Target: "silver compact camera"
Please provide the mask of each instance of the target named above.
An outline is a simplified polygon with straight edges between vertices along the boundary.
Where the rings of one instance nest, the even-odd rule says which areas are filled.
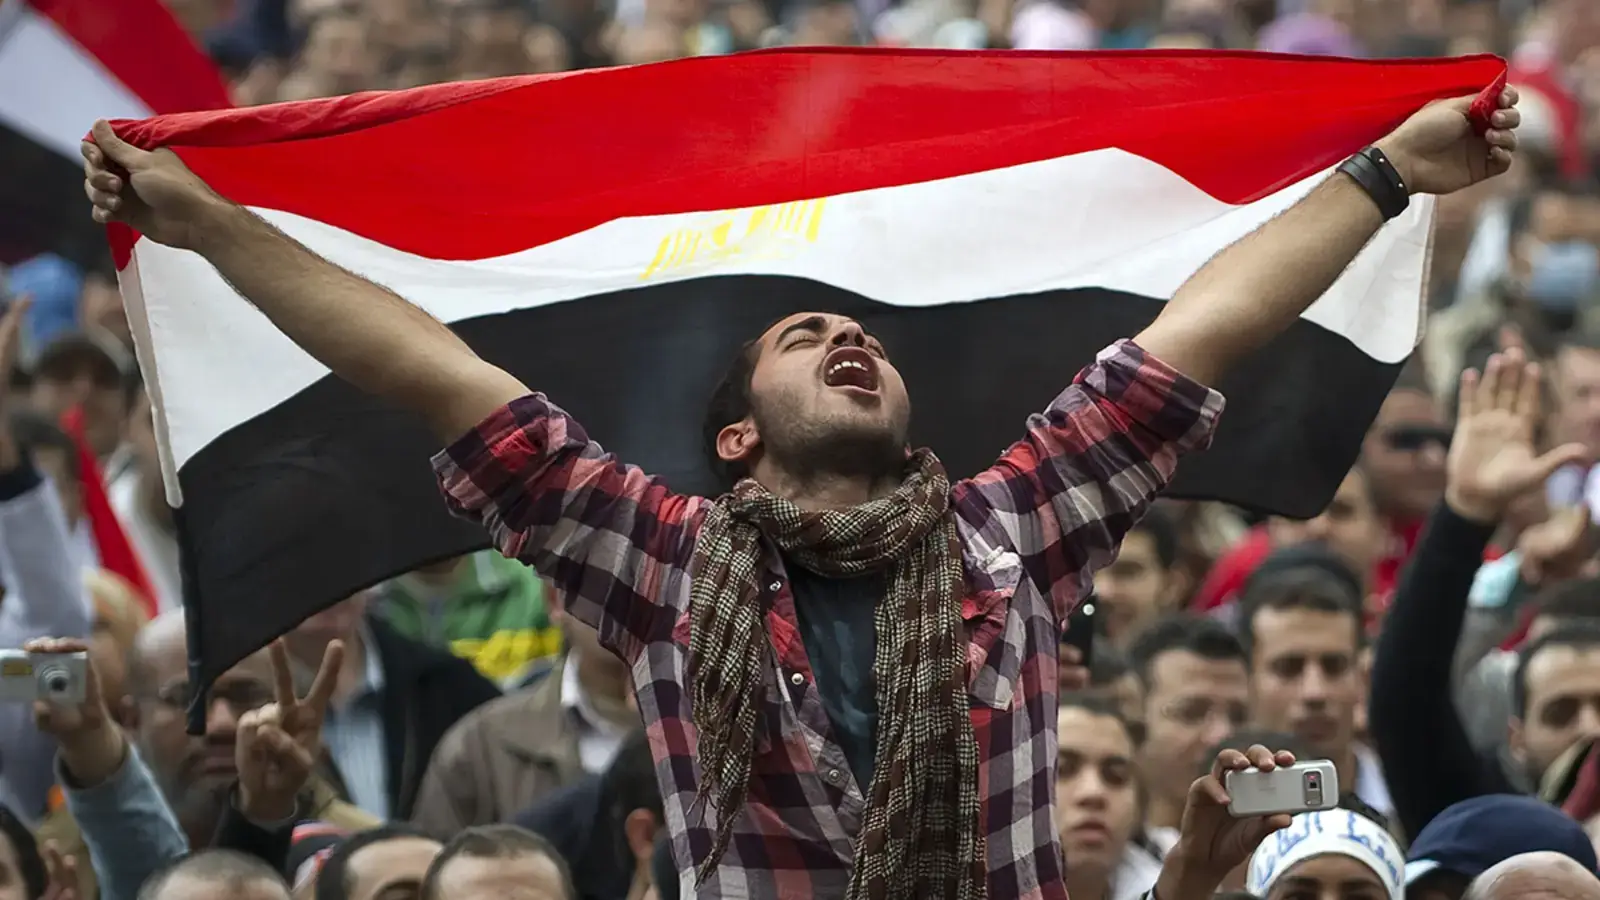
[[[0,702],[30,702],[42,700],[54,705],[69,706],[82,703],[85,695],[89,656],[85,652],[67,653],[30,653],[19,650],[0,650]]]

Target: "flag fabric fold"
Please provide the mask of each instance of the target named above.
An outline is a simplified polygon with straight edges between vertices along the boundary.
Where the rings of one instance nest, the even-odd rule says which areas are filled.
[[[100,264],[106,253],[104,232],[81,214],[82,174],[79,144],[85,123],[98,118],[137,117],[229,106],[228,91],[217,70],[159,0],[0,0],[0,166],[8,176],[0,181],[0,262],[51,251],[84,266]]]
[[[456,329],[479,353],[568,408],[607,447],[686,492],[713,491],[697,431],[711,389],[737,348],[777,317],[813,307],[852,314],[883,339],[912,391],[914,441],[935,448],[958,477],[985,467],[1100,348],[1147,325],[1175,289],[1210,258],[1303,196],[1343,160],[1431,100],[1478,93],[1505,71],[1500,59],[1372,62],[1233,53],[1029,53],[792,49],[115,123],[120,136],[143,147],[168,146],[215,188],[336,263],[388,286]],[[169,495],[181,515],[196,672],[206,680],[318,608],[405,568],[487,546],[484,533],[447,515],[427,465],[437,443],[412,416],[360,395],[284,338],[201,259],[122,232],[113,234],[141,365],[151,391]],[[1172,492],[1301,516],[1319,512],[1356,456],[1363,431],[1419,338],[1433,200],[1419,196],[1291,329],[1222,383],[1230,408],[1212,449],[1185,461]]]
[[[82,487],[83,514],[88,525],[100,568],[121,578],[133,589],[147,618],[154,618],[159,612],[155,594],[145,573],[143,566],[111,504],[100,467],[91,449],[84,432],[84,416],[81,407],[73,407],[62,416],[61,423],[74,445],[77,458],[75,462]]]

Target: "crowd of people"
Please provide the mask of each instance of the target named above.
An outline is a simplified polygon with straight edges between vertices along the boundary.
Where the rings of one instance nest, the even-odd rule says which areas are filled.
[[[1075,900],[1228,898],[1378,900],[1600,895],[1600,314],[1600,3],[1593,0],[641,0],[168,0],[248,104],[787,45],[876,45],[1048,49],[1245,48],[1344,56],[1506,54],[1521,100],[1516,163],[1439,185],[1426,336],[1372,422],[1357,461],[1322,514],[1304,522],[1169,498],[1130,504],[1091,581],[1097,610],[1092,656],[1033,642],[1035,620],[1057,623],[1078,597],[1065,573],[1043,599],[985,569],[1013,611],[973,625],[973,644],[992,643],[952,717],[939,682],[917,676],[955,655],[932,625],[895,628],[872,608],[928,595],[928,560],[871,580],[807,541],[798,523],[751,494],[746,515],[783,551],[772,595],[795,598],[774,644],[778,685],[759,650],[747,666],[705,667],[702,640],[765,648],[765,627],[736,583],[689,590],[688,557],[672,550],[597,601],[563,545],[532,567],[515,558],[530,534],[561,543],[474,492],[486,464],[455,447],[439,475],[454,503],[491,526],[497,547],[409,572],[333,605],[211,685],[202,735],[185,731],[190,685],[177,537],[162,488],[151,403],[141,384],[113,275],[42,256],[5,272],[10,307],[0,327],[0,601],[0,648],[89,655],[83,703],[0,703],[0,900],[132,900],[227,896],[329,900],[482,897],[636,900],[687,895],[698,876],[723,897],[1055,897],[1055,881]],[[1328,759],[1338,773],[1339,807],[1290,817],[1232,819],[1221,787],[1227,770],[1285,764]],[[107,145],[87,152],[96,215],[171,215],[186,176]],[[565,414],[487,375],[430,420],[450,439],[476,425],[489,446],[498,405],[532,421]],[[1182,358],[1191,339],[1148,333],[1108,362],[1129,378],[1206,378],[1209,357]],[[737,571],[752,539],[714,506],[694,571]],[[645,585],[684,596],[665,640],[610,605]],[[208,255],[280,327],[338,372],[344,357],[296,331],[290,301],[260,297]],[[1164,383],[1195,433],[1162,438],[1185,449],[1216,415],[1203,387]],[[770,488],[774,471],[733,422],[727,461]],[[902,664],[885,707],[872,677],[890,671],[850,630],[874,630]],[[817,343],[872,345],[852,322],[811,324]],[[1032,857],[1037,828],[1058,840],[1064,862]],[[937,460],[921,457],[923,482],[938,485]],[[792,703],[751,699],[793,687]],[[994,823],[962,824],[980,804]]]

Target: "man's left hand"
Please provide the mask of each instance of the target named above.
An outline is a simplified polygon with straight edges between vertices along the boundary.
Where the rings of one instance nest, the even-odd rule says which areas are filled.
[[[1090,671],[1082,662],[1081,650],[1074,646],[1064,644],[1059,647],[1058,680],[1059,691],[1063,694],[1071,693],[1087,689],[1091,682]]]
[[[1244,752],[1228,749],[1219,754],[1210,773],[1191,784],[1182,818],[1179,840],[1165,860],[1155,890],[1156,900],[1199,900],[1211,897],[1230,872],[1247,861],[1266,836],[1290,825],[1291,817],[1286,814],[1266,816],[1234,817],[1228,810],[1230,798],[1223,784],[1227,771],[1241,771],[1251,767],[1266,771],[1293,765],[1296,757],[1288,751],[1273,752],[1261,745],[1254,745]]]
[[[311,778],[322,750],[321,732],[344,656],[344,645],[336,640],[329,643],[314,681],[304,699],[296,695],[287,651],[281,639],[270,646],[270,655],[275,677],[275,702],[242,715],[237,728],[236,761],[239,772],[238,810],[257,823],[280,822],[294,817],[300,792]]]
[[[48,841],[42,848],[41,855],[46,868],[47,880],[46,889],[38,900],[78,900],[79,890],[79,881],[76,856],[62,853],[54,841]]]
[[[1376,146],[1389,158],[1412,194],[1449,194],[1505,172],[1510,167],[1517,144],[1515,130],[1521,123],[1520,112],[1515,108],[1518,98],[1517,90],[1507,87],[1500,96],[1497,109],[1490,115],[1489,130],[1480,137],[1474,130],[1469,112],[1475,97],[1471,96],[1433,103],[1416,113]]]

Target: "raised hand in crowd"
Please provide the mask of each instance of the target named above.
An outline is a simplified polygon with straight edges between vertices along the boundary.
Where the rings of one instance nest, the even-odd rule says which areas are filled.
[[[1228,810],[1230,798],[1224,786],[1225,773],[1252,768],[1266,771],[1295,764],[1295,756],[1287,751],[1274,752],[1257,743],[1243,752],[1227,748],[1218,754],[1210,773],[1191,784],[1181,822],[1179,839],[1164,861],[1154,892],[1154,900],[1204,900],[1211,897],[1229,874],[1247,861],[1265,838],[1290,824],[1292,818],[1286,814],[1266,816],[1235,817]]]
[[[1516,128],[1521,124],[1521,114],[1515,107],[1519,98],[1517,89],[1507,87],[1498,100],[1498,108],[1490,114],[1488,131],[1477,136],[1469,113],[1476,97],[1463,97],[1431,104],[1414,115],[1378,144],[1393,164],[1407,187],[1414,194],[1449,194],[1503,173],[1509,169],[1517,146]]]
[[[94,143],[83,143],[82,152],[85,159],[86,193],[94,205],[93,218],[97,223],[122,222],[162,244],[193,250],[203,236],[201,212],[208,203],[225,203],[199,177],[195,175],[169,150],[144,151],[118,139],[104,120],[93,125]]]
[[[46,889],[37,900],[79,900],[79,881],[76,857],[61,852],[53,840],[41,847],[41,854],[45,866],[47,878]]]
[[[239,775],[238,808],[248,818],[257,822],[281,822],[296,815],[299,795],[314,772],[322,750],[322,729],[346,649],[337,639],[328,643],[316,677],[303,698],[295,690],[289,655],[281,639],[269,648],[275,683],[275,701],[245,714],[239,719],[235,755]]]
[[[53,704],[36,700],[33,709],[34,721],[39,730],[54,737],[59,745],[60,761],[67,774],[80,785],[86,787],[103,783],[121,768],[128,752],[127,741],[121,729],[112,718],[103,695],[98,674],[91,660],[87,665],[83,702],[74,706]],[[28,653],[43,654],[87,653],[88,646],[84,640],[72,638],[42,638],[27,642],[24,648]]]
[[[1545,585],[1585,575],[1585,567],[1592,563],[1600,534],[1587,507],[1579,505],[1554,511],[1546,521],[1527,527],[1519,537],[1516,546],[1520,559],[1519,569],[1523,580],[1530,585]]]
[[[1539,455],[1533,441],[1541,407],[1540,370],[1538,364],[1528,361],[1519,347],[1492,356],[1481,375],[1470,369],[1461,375],[1457,425],[1447,461],[1447,486],[1445,498],[1451,509],[1464,518],[1486,524],[1499,522],[1514,499],[1539,487],[1560,467],[1586,458],[1585,446],[1571,442]]]

